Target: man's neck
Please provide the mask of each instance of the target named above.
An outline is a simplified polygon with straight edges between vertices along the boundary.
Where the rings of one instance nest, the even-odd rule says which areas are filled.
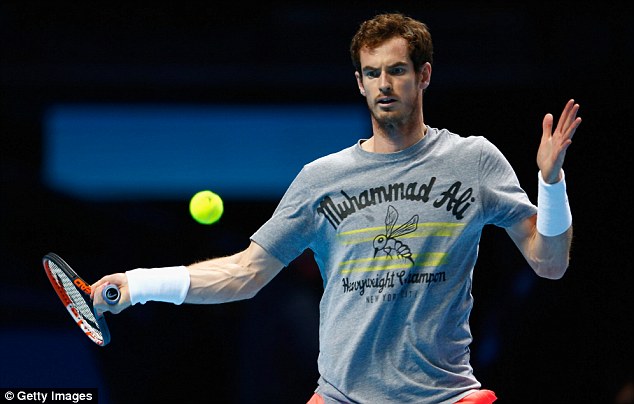
[[[407,128],[397,127],[380,127],[373,121],[373,136],[362,144],[361,146],[365,151],[377,153],[394,153],[404,150],[420,141],[426,135],[427,127],[422,123]]]

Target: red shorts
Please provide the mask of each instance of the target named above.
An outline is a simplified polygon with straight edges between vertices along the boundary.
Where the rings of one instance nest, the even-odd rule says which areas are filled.
[[[456,404],[460,403],[461,404],[488,404],[492,403],[498,399],[493,391],[489,390],[482,389],[474,392],[466,396],[457,402]]]
[[[456,404],[488,404],[492,403],[497,400],[497,398],[494,392],[490,390],[478,390],[459,400]],[[315,393],[307,403],[308,404],[324,404],[324,401],[322,397],[316,393]]]
[[[315,393],[314,394],[311,398],[307,403],[308,404],[324,404],[324,400],[323,399],[319,394]]]

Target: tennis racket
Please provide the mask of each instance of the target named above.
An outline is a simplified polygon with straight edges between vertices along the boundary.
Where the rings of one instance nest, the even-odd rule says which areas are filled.
[[[95,343],[100,346],[106,346],[110,340],[110,334],[103,314],[96,313],[90,298],[91,290],[90,284],[86,282],[60,257],[52,252],[43,257],[43,265],[46,273],[54,289],[71,316],[84,333]],[[116,285],[110,284],[103,289],[102,295],[107,304],[116,304],[120,297],[120,292]]]

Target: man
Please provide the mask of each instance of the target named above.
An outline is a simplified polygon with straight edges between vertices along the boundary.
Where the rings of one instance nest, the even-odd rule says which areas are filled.
[[[482,227],[490,223],[504,228],[539,277],[561,279],[568,265],[572,229],[562,167],[567,149],[581,120],[576,116],[579,107],[571,99],[566,105],[553,133],[553,115],[545,115],[541,142],[538,152],[538,208],[531,204],[503,154],[483,137],[464,137],[425,125],[423,114],[423,95],[430,82],[432,70],[432,41],[426,25],[401,14],[383,14],[363,23],[352,40],[351,51],[359,91],[365,98],[371,115],[372,136],[346,149],[307,164],[292,183],[270,220],[252,236],[249,248],[232,256],[208,260],[185,267],[142,269],[106,276],[92,286],[97,309],[117,313],[133,304],[151,300],[181,303],[220,303],[252,297],[305,249],[312,249],[323,279],[324,291],[320,305],[320,327],[319,382],[311,403],[332,402],[379,403],[389,402],[444,403],[489,403],[496,400],[493,392],[481,389],[469,361],[470,330],[468,320],[472,306],[471,283]],[[123,299],[115,306],[106,306],[99,295],[102,287],[109,282],[119,286]]]

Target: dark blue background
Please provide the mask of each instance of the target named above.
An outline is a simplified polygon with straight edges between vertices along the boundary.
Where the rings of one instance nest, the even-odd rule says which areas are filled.
[[[88,280],[130,268],[173,265],[236,252],[247,245],[249,235],[267,219],[278,201],[270,198],[227,199],[225,217],[213,227],[200,226],[189,217],[186,199],[86,201],[55,192],[44,185],[42,172],[44,117],[49,107],[62,103],[201,105],[347,105],[361,103],[348,54],[349,41],[360,22],[382,11],[403,11],[428,23],[435,39],[435,60],[431,86],[425,96],[425,122],[465,135],[486,135],[509,158],[528,194],[535,201],[536,152],[544,113],[558,114],[569,97],[580,103],[583,122],[568,153],[565,167],[575,224],[572,263],[565,278],[555,282],[536,278],[503,231],[492,227],[484,232],[474,283],[473,362],[478,378],[508,403],[613,402],[619,388],[632,376],[632,262],[629,255],[632,242],[631,140],[632,25],[620,3],[532,2],[393,2],[327,3],[263,2],[255,4],[199,2],[139,5],[25,1],[0,4],[1,268],[0,385],[4,387],[98,387],[104,403],[153,402],[163,399],[186,402],[261,403],[305,403],[316,385],[317,327],[321,281],[309,255],[301,257],[252,300],[217,306],[148,304],[108,318],[113,342],[106,348],[96,347],[72,325],[47,281],[39,260],[49,250],[58,253]]]

